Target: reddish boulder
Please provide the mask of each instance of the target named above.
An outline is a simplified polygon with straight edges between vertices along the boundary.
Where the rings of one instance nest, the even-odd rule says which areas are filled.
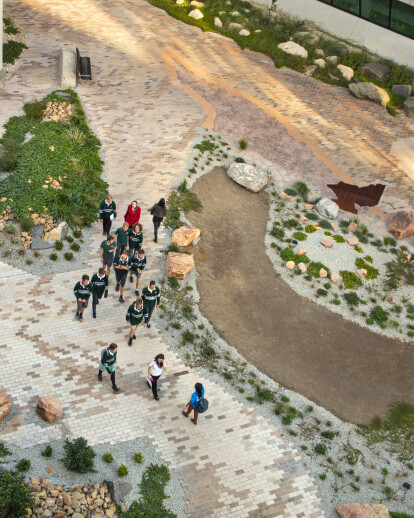
[[[336,510],[340,518],[389,518],[389,514],[387,509],[384,505],[380,504],[361,504],[351,503],[337,506]]]
[[[193,226],[183,226],[173,231],[172,237],[172,243],[176,244],[179,246],[188,246],[192,241],[200,236],[201,230]]]
[[[42,396],[39,400],[36,408],[36,412],[40,418],[49,423],[55,423],[63,414],[63,410],[59,400],[53,398],[49,396]]]
[[[10,413],[11,407],[12,406],[10,398],[6,392],[4,391],[0,391],[0,422],[4,420]]]
[[[174,278],[182,280],[186,278],[186,274],[193,269],[195,265],[193,256],[189,254],[170,252],[167,256],[165,267],[166,276],[169,278]]]
[[[399,211],[394,213],[390,220],[388,224],[388,229],[391,234],[397,239],[404,239],[414,235],[414,214],[406,211]]]

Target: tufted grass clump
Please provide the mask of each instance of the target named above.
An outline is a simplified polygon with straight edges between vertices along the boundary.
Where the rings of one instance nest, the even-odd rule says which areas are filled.
[[[306,234],[305,234],[302,232],[298,231],[293,234],[293,238],[297,240],[298,241],[305,241],[307,238]]]
[[[53,452],[53,450],[52,446],[48,445],[47,445],[43,451],[41,453],[42,456],[45,457],[51,457]]]
[[[117,470],[117,474],[119,478],[122,478],[128,475],[128,469],[123,463]]]
[[[293,185],[294,190],[296,191],[298,195],[299,195],[303,198],[309,190],[308,186],[304,182],[300,181],[296,181]]]
[[[243,139],[242,138],[239,142],[239,146],[241,150],[243,150],[247,149],[248,145],[247,141]]]
[[[361,301],[361,300],[357,293],[355,292],[347,292],[349,293],[344,293],[343,296],[347,303],[351,306],[358,306]]]
[[[375,322],[379,324],[383,324],[388,320],[389,314],[386,310],[385,310],[380,306],[378,305],[371,309],[370,314],[370,318],[374,320]]]
[[[18,472],[26,472],[30,469],[31,463],[32,462],[28,459],[23,458],[16,464],[16,468]]]
[[[59,251],[63,249],[64,245],[63,241],[59,240],[58,239],[55,243],[54,248]]]
[[[111,453],[105,453],[102,458],[103,458],[104,462],[108,463],[108,464],[112,463],[114,459]]]
[[[141,452],[134,454],[134,458],[135,462],[141,464],[143,460],[143,456]]]
[[[310,224],[305,227],[305,232],[308,233],[313,233],[317,231],[317,230],[314,225]]]
[[[353,272],[347,271],[340,271],[341,278],[345,288],[348,289],[356,288],[360,286],[362,286],[362,281],[360,277],[358,277],[358,275]]]
[[[72,252],[66,252],[64,255],[65,260],[70,261],[73,259],[74,255]]]

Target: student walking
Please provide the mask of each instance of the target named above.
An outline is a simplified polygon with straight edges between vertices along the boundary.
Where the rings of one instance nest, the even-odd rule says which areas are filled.
[[[138,206],[137,201],[132,201],[130,205],[128,207],[126,212],[124,216],[125,221],[129,224],[130,227],[132,227],[137,223],[139,222],[141,214],[141,208]]]
[[[155,307],[159,307],[160,301],[160,289],[156,285],[155,281],[151,280],[149,286],[144,288],[142,291],[142,297],[144,305],[146,309],[147,316],[146,321],[148,329],[151,327],[149,322],[152,316]]]
[[[130,331],[128,345],[132,347],[132,340],[135,340],[136,338],[135,332],[137,328],[142,322],[145,317],[145,320],[147,315],[143,303],[142,298],[138,297],[134,303],[130,305],[127,311],[126,316],[126,321],[130,323]],[[146,326],[146,323],[143,324]]]
[[[83,321],[83,313],[85,309],[86,309],[88,305],[88,301],[92,292],[92,285],[89,281],[89,276],[85,274],[82,276],[82,280],[77,282],[73,289],[77,302],[77,306],[76,317],[79,317],[79,321]]]
[[[100,205],[99,214],[100,221],[103,225],[103,235],[105,234],[109,235],[112,223],[112,221],[117,217],[116,209],[116,205],[112,198],[112,196],[108,194],[105,200],[102,201]]]
[[[101,360],[99,366],[98,381],[102,382],[102,373],[106,371],[110,374],[112,385],[112,390],[117,393],[121,390],[116,386],[115,379],[115,374],[117,354],[117,344],[111,343],[109,346],[101,351]]]
[[[188,417],[190,413],[194,410],[194,418],[190,419],[195,424],[193,425],[197,425],[198,417],[199,413],[205,412],[208,408],[208,401],[204,397],[205,389],[201,383],[195,383],[195,391],[192,395],[190,400],[187,404],[187,411],[182,411],[182,414],[186,417]]]
[[[157,384],[158,380],[163,372],[167,370],[166,362],[165,361],[164,354],[158,354],[150,363],[148,367],[148,374],[147,383],[150,388],[152,388],[154,399],[158,401],[159,399],[157,391]]]
[[[106,269],[106,275],[109,277],[114,258],[114,251],[116,248],[116,242],[114,236],[108,235],[106,240],[101,242],[100,249],[100,255],[104,270]]]
[[[142,247],[143,237],[143,232],[142,234],[143,226],[139,223],[138,223],[134,225],[134,227],[129,229],[129,247],[131,255],[131,256]]]
[[[158,230],[162,221],[166,215],[166,208],[165,199],[161,198],[158,203],[154,204],[149,211],[153,217],[154,233],[154,237],[153,241],[157,244]]]
[[[124,303],[123,295],[124,293],[124,288],[126,281],[128,272],[130,268],[129,250],[125,249],[120,256],[115,257],[114,266],[117,285],[116,283],[115,291],[120,291],[119,302]]]
[[[105,268],[99,268],[98,272],[93,275],[91,280],[92,288],[92,300],[93,318],[96,318],[96,307],[99,303],[99,301],[102,297],[107,298],[108,292],[108,277],[105,273]]]
[[[126,222],[124,222],[123,226],[118,228],[115,233],[117,241],[117,248],[116,250],[115,257],[119,257],[122,253],[127,247],[128,243],[129,229],[129,224]]]
[[[135,295],[139,297],[139,291],[140,279],[143,271],[146,266],[146,258],[144,250],[141,249],[131,257],[130,275],[129,279],[132,284],[134,274],[137,278],[136,283]]]

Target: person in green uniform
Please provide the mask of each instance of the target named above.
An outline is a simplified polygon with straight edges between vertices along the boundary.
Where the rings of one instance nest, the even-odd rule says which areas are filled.
[[[146,322],[147,313],[144,307],[142,298],[138,297],[134,303],[130,305],[127,311],[126,316],[126,321],[130,323],[130,331],[128,345],[132,347],[132,340],[136,338],[135,332],[138,327],[142,322],[144,318]],[[144,328],[146,325],[144,322]]]
[[[96,318],[96,305],[99,304],[99,301],[102,297],[107,298],[108,292],[108,278],[106,274],[104,268],[99,268],[98,272],[93,275],[91,280],[92,286],[92,300],[93,318]]]
[[[136,284],[135,295],[138,296],[140,295],[139,291],[140,279],[143,271],[146,266],[146,259],[145,252],[142,248],[136,253],[130,257],[131,264],[130,273],[130,282],[133,282],[133,275],[136,275],[137,281],[136,279]]]
[[[103,230],[102,234],[105,235],[105,234],[109,235],[112,223],[112,222],[116,217],[117,213],[116,212],[116,205],[112,198],[112,196],[108,194],[105,200],[102,201],[100,205],[99,214],[100,221],[103,225]]]
[[[107,239],[101,243],[100,248],[100,255],[103,266],[106,271],[106,275],[109,277],[114,258],[114,251],[116,248],[116,242],[114,236],[108,235]]]
[[[129,249],[125,249],[121,256],[115,257],[114,266],[117,284],[116,285],[115,291],[120,291],[119,302],[124,303],[123,295],[124,293],[124,288],[130,267]]]
[[[152,316],[155,307],[159,307],[160,301],[160,289],[156,285],[155,281],[151,280],[148,287],[145,287],[142,291],[142,297],[147,316],[145,321],[149,329],[150,324],[149,322]]]
[[[83,321],[83,313],[85,309],[86,309],[88,305],[88,301],[92,292],[92,285],[89,281],[89,276],[85,274],[82,276],[82,280],[77,282],[73,290],[77,301],[77,307],[76,316],[79,317],[79,321]]]
[[[124,222],[123,226],[118,228],[115,233],[117,241],[117,247],[115,255],[115,257],[119,257],[122,253],[127,247],[128,243],[129,231],[129,224],[126,222]]]
[[[142,246],[143,238],[143,232],[142,234],[143,227],[140,223],[136,223],[133,227],[129,229],[129,246],[131,258]]]
[[[115,374],[117,354],[117,344],[111,343],[109,346],[101,351],[101,360],[99,366],[98,381],[102,382],[102,373],[107,371],[110,375],[112,384],[112,388],[114,392],[120,392],[120,389],[116,386],[115,379]]]

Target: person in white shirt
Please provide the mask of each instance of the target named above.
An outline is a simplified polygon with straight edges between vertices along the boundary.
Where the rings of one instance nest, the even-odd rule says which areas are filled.
[[[152,388],[154,399],[158,401],[159,399],[157,391],[157,382],[163,371],[167,370],[166,362],[165,361],[164,354],[158,354],[150,363],[148,367],[148,374],[147,383],[150,388]]]

